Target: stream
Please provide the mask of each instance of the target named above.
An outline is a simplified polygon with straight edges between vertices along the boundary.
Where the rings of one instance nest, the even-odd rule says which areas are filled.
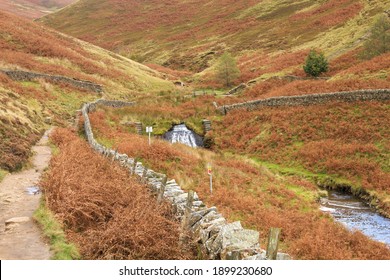
[[[320,210],[330,213],[336,221],[338,221],[345,225],[349,230],[359,230],[366,235],[375,240],[385,243],[390,247],[390,219],[384,217],[375,212],[372,208],[361,200],[353,196],[353,195],[330,190],[327,198],[322,198],[320,204],[321,202]]]
[[[187,128],[188,127],[184,124],[180,124],[179,125],[175,125],[172,129],[163,135],[163,139],[164,139],[172,143],[181,143],[194,148],[199,147],[203,147],[203,138],[191,130]]]
[[[339,192],[334,190],[329,190],[327,198],[321,198],[320,204],[321,202],[320,210],[331,214],[336,221],[340,222],[351,230],[359,230],[364,234],[375,240],[385,243],[390,247],[390,219],[384,217],[380,215],[373,209],[360,199],[355,197],[351,194]],[[172,129],[163,135],[164,139],[172,143],[181,143],[194,148],[203,146],[203,139],[184,124],[180,124],[172,127]]]

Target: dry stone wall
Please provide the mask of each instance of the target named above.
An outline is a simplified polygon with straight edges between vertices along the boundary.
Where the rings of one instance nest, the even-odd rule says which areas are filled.
[[[235,104],[229,105],[224,105],[216,108],[223,114],[227,114],[229,111],[243,109],[250,111],[259,109],[263,107],[292,106],[305,106],[328,103],[329,102],[346,102],[369,101],[379,101],[390,100],[390,89],[379,89],[377,90],[363,90],[346,92],[326,93],[297,96],[290,96],[276,97]]]
[[[177,216],[180,220],[185,221],[184,225],[185,229],[189,230],[194,238],[198,243],[205,257],[211,259],[241,259],[262,260],[266,259],[266,252],[260,249],[259,240],[259,232],[252,230],[244,229],[239,221],[230,223],[219,213],[216,207],[206,207],[195,192],[193,195],[193,200],[188,206],[188,193],[185,192],[174,179],[167,180],[166,175],[159,173],[147,168],[133,158],[125,154],[121,154],[100,144],[95,140],[89,118],[88,113],[96,109],[96,105],[102,105],[114,107],[132,106],[135,103],[129,102],[98,100],[96,102],[85,104],[81,111],[84,118],[84,124],[85,134],[89,143],[94,150],[103,155],[109,157],[118,162],[122,166],[128,169],[130,174],[138,176],[153,192],[158,193],[158,197],[161,197],[167,200],[172,204]],[[277,259],[291,259],[287,254],[279,253]]]
[[[79,80],[62,76],[51,75],[39,73],[30,72],[17,70],[0,70],[0,72],[5,74],[13,80],[20,81],[30,81],[38,79],[43,79],[49,81],[55,82],[66,83],[71,85],[75,87],[91,91],[102,94],[103,90],[102,86],[88,81]]]

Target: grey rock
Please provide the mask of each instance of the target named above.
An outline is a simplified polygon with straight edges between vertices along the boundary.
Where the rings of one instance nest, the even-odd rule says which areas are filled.
[[[260,249],[259,238],[259,232],[253,230],[245,229],[240,230],[234,230],[226,232],[223,236],[222,241],[221,259],[228,259],[229,255],[232,256],[231,252],[236,251],[240,251],[240,255],[243,250],[254,249]]]
[[[24,223],[30,221],[30,218],[28,217],[15,217],[10,219],[9,219],[5,221],[5,225],[16,223]]]
[[[184,191],[180,190],[165,190],[164,195],[164,197],[169,198],[171,198],[173,202],[174,200],[174,198],[180,195],[184,194]]]
[[[261,251],[256,254],[251,256],[245,257],[244,256],[243,260],[266,260],[266,251],[264,250],[259,250]]]
[[[289,254],[283,253],[277,253],[277,257],[276,260],[292,260],[291,256]]]
[[[173,197],[173,202],[176,204],[180,204],[187,201],[188,195],[188,193],[180,193],[182,194],[178,194],[178,195]],[[194,201],[199,200],[199,198],[196,192],[194,192]]]
[[[193,226],[198,222],[206,215],[212,211],[217,212],[217,208],[216,207],[212,207],[203,210],[191,213],[189,221],[189,225],[192,227]]]
[[[222,215],[215,211],[212,211],[208,213],[197,222],[193,225],[191,226],[191,230],[194,234],[196,236],[200,236],[200,230],[202,229],[202,225],[205,224],[210,223],[211,221],[219,219],[224,217]]]
[[[23,223],[29,222],[31,219],[28,217],[16,217],[9,219],[5,221],[5,231],[8,231],[14,228]]]
[[[236,231],[241,230],[243,229],[240,222],[238,221],[226,225],[221,228],[215,240],[210,248],[210,251],[212,255],[217,256],[222,250],[226,248],[227,245],[230,245],[230,241],[229,239],[230,235]]]
[[[247,259],[251,257],[256,256],[259,254],[259,250],[257,249],[247,248],[249,249],[245,249],[227,250],[226,252],[222,252],[221,255],[221,259],[226,260],[240,260]]]
[[[225,218],[221,217],[222,218],[218,218],[207,223],[201,224],[199,233],[202,243],[205,244],[209,238],[216,237],[223,226],[225,226],[227,223]]]
[[[167,185],[176,184],[177,184],[175,180],[176,179],[172,179],[172,180],[167,181]]]

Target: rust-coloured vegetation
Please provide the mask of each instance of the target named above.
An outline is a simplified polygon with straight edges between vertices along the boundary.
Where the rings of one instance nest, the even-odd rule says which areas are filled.
[[[389,148],[390,115],[388,103],[370,102],[371,103],[337,104],[320,105],[305,107],[279,108],[264,108],[255,112],[238,111],[229,113],[220,124],[218,128],[219,133],[216,142],[220,148],[238,151],[255,156],[265,161],[274,162],[286,166],[301,166],[316,173],[329,174],[347,179],[367,190],[372,190],[380,193],[382,198],[389,196],[389,185],[390,179],[388,171]],[[390,208],[388,203],[381,206],[388,212]]]
[[[296,13],[289,18],[292,22],[303,21],[308,21],[311,23],[307,26],[310,28],[316,28],[331,27],[343,23],[349,19],[355,16],[362,9],[363,5],[360,1],[348,0],[330,0],[332,1],[327,1],[322,4],[317,8],[308,10],[308,11]]]
[[[321,213],[315,200],[316,196],[316,187],[311,183],[297,177],[280,179],[267,169],[256,165],[249,161],[236,157],[213,153],[201,150],[196,150],[180,145],[174,145],[155,139],[149,148],[146,138],[126,132],[127,128],[118,124],[121,117],[110,110],[109,115],[105,115],[103,111],[98,111],[90,115],[95,136],[102,141],[109,141],[122,153],[126,153],[143,161],[146,165],[155,170],[164,172],[176,179],[183,188],[195,190],[208,206],[216,205],[221,212],[231,221],[238,219],[246,226],[260,230],[261,242],[263,248],[266,241],[267,233],[270,227],[283,227],[282,248],[295,258],[304,259],[390,259],[390,250],[383,244],[370,240],[360,233],[352,233],[340,225],[336,224],[325,214]],[[218,144],[226,150],[246,151],[246,145],[258,143],[252,140],[254,136],[251,132],[252,125],[245,127],[248,123],[241,118],[236,120],[234,129],[228,123],[230,119],[234,122],[234,115],[228,115],[224,130],[219,124],[214,132],[218,131]],[[213,196],[209,195],[208,177],[205,168],[210,161],[213,166],[214,189]],[[361,150],[369,152],[375,151],[374,147],[367,145]],[[236,113],[249,121],[253,119],[249,115]],[[224,137],[226,141],[222,142],[220,137]]]
[[[62,223],[70,240],[77,244],[84,259],[190,259],[195,258],[189,245],[179,246],[179,224],[173,217],[171,206],[166,204],[159,205],[146,188],[133,178],[130,178],[127,171],[92,151],[87,144],[70,131],[66,129],[56,129],[52,136],[52,140],[60,149],[60,153],[53,158],[50,163],[50,170],[41,183],[48,206]]]

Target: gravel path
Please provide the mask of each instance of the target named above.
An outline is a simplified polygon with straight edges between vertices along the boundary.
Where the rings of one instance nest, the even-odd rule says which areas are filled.
[[[48,165],[51,155],[51,150],[48,145],[48,135],[51,131],[47,131],[39,142],[32,148],[35,154],[33,158],[33,167],[24,171],[7,175],[0,184],[0,259],[4,260],[8,259],[15,260],[39,260],[50,259],[51,255],[49,246],[42,236],[41,231],[37,224],[32,220],[33,212],[39,207],[40,193],[36,193],[34,188],[37,184],[42,173]]]

